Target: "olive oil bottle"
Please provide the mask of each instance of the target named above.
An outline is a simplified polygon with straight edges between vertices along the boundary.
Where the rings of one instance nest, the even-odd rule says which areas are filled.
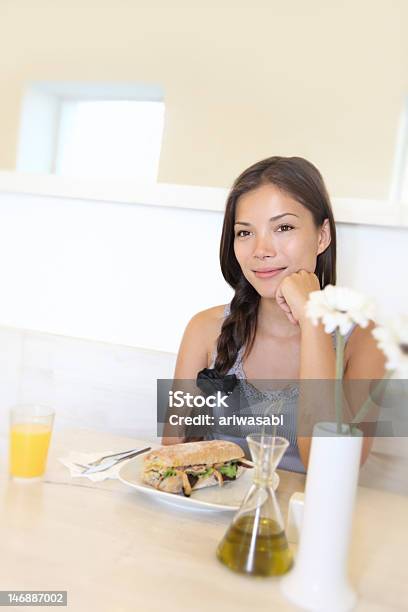
[[[234,571],[256,576],[276,576],[284,574],[292,567],[293,561],[291,552],[289,548],[279,507],[272,484],[272,480],[275,469],[289,444],[285,438],[260,434],[254,434],[247,437],[248,443],[255,465],[254,481],[217,550],[217,558]]]

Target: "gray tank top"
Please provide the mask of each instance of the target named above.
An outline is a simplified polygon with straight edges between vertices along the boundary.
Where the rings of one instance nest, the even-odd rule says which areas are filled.
[[[245,347],[241,347],[235,362],[227,374],[235,374],[240,380],[243,392],[249,401],[252,416],[264,416],[266,407],[275,401],[283,400],[282,405],[283,425],[276,428],[276,435],[285,437],[290,444],[279,465],[279,469],[303,473],[305,470],[300,458],[296,432],[297,428],[297,408],[299,392],[299,385],[289,385],[282,389],[261,391],[247,381],[243,368],[243,356]],[[260,433],[263,427],[245,426],[240,425],[232,427],[227,435],[224,427],[222,432],[213,431],[209,438],[223,439],[235,442],[243,448],[247,457],[251,457],[246,440],[246,436],[252,433]],[[228,303],[224,310],[224,318],[230,314],[230,307]],[[346,343],[355,326],[355,324],[344,338]],[[334,347],[336,350],[336,336],[334,331],[332,337]],[[210,367],[214,367],[216,356],[216,351]]]

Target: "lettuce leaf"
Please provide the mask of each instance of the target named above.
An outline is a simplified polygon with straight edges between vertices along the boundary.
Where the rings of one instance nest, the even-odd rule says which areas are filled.
[[[230,478],[232,478],[236,477],[237,471],[237,464],[235,463],[231,463],[224,466],[221,466],[218,470],[220,473]]]
[[[174,469],[170,468],[168,468],[163,475],[163,479],[168,477],[170,476],[174,476],[176,475],[176,471]]]
[[[212,469],[214,468],[208,468],[207,470],[203,472],[198,474],[199,478],[204,478],[212,474],[214,470]]]

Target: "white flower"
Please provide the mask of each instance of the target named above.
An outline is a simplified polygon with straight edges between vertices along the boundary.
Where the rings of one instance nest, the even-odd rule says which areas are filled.
[[[394,375],[397,378],[408,378],[408,315],[401,315],[396,317],[386,326],[378,326],[371,332],[376,340],[379,347],[383,352],[386,358],[386,368],[389,370],[395,370]]]
[[[362,327],[367,327],[368,323],[374,312],[374,306],[372,301],[358,292],[346,287],[339,287],[331,285],[327,285],[324,290],[311,292],[306,307],[306,314],[312,321],[314,325],[318,325],[319,319],[323,322],[326,333],[331,333],[338,327],[341,334],[346,335],[350,330],[354,322]]]

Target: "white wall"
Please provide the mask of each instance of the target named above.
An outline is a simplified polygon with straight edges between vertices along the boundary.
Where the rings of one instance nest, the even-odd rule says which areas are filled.
[[[378,320],[392,316],[398,313],[408,313],[408,287],[406,266],[408,261],[408,228],[386,227],[379,227],[351,224],[339,224],[338,229],[338,273],[337,284],[352,287],[373,297],[378,305]]]
[[[230,293],[218,270],[218,247],[222,214],[167,208],[0,194],[0,324],[122,344],[176,352],[182,331],[190,317],[200,309],[228,301]]]
[[[164,207],[156,207],[0,193],[0,325],[29,329],[132,346],[176,352],[185,324],[194,313],[204,308],[229,301],[232,293],[221,276],[218,261],[218,250],[222,219],[221,213]],[[407,243],[408,229],[347,225],[339,225],[338,230],[339,246],[338,283],[354,287],[375,297],[381,314],[408,310],[408,287],[404,267],[408,252]]]

